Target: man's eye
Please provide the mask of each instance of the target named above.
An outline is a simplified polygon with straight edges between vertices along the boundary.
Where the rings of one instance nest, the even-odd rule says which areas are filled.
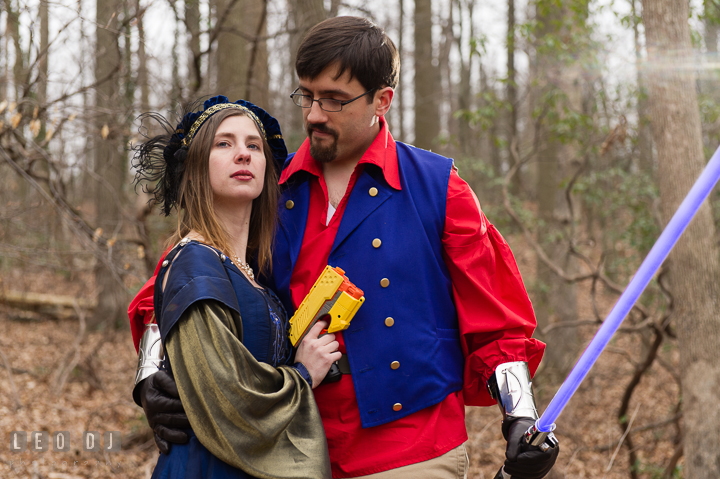
[[[337,107],[341,106],[341,100],[325,98],[323,98],[322,101],[326,106]]]

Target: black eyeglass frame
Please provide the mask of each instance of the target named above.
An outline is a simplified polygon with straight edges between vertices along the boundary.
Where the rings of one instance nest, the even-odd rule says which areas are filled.
[[[358,96],[349,100],[341,101],[329,98],[320,98],[316,99],[311,97],[311,96],[299,93],[300,87],[298,87],[290,96],[294,103],[296,105],[301,108],[306,108],[304,109],[312,108],[313,102],[317,102],[322,110],[328,112],[340,112],[344,106],[355,101],[372,92],[377,90],[379,88],[373,88]],[[328,101],[337,102],[340,106],[340,110],[328,110],[324,108],[322,102],[323,100]],[[308,98],[312,101],[309,106],[303,106],[296,101],[295,98],[300,98],[301,103],[304,98]]]

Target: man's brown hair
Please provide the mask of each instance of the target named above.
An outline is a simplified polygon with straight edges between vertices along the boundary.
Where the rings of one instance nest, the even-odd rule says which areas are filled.
[[[299,78],[315,79],[325,68],[333,64],[338,64],[337,78],[347,71],[368,90],[388,87],[395,88],[398,82],[400,65],[398,52],[394,44],[381,28],[365,18],[349,16],[342,16],[328,19],[315,25],[307,34],[299,47],[295,67]]]
[[[179,203],[178,228],[169,242],[175,244],[192,230],[198,232],[206,243],[229,255],[243,253],[233,251],[228,232],[218,221],[214,211],[213,195],[209,175],[209,157],[216,131],[224,119],[233,116],[247,116],[243,110],[233,109],[226,109],[212,115],[197,132],[189,148],[185,163],[185,167],[178,194]],[[272,152],[267,142],[263,137],[263,149],[266,162],[263,189],[260,195],[253,200],[250,221],[246,257],[247,263],[256,260],[261,272],[271,269],[271,255],[273,238],[276,225],[277,204],[279,195],[278,176],[274,167]]]

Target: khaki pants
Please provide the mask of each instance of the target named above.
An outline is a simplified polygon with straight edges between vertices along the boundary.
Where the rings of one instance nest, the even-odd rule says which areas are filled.
[[[379,473],[363,476],[360,477],[363,479],[466,479],[469,466],[469,461],[464,444],[461,445],[438,457],[425,461],[393,469]]]

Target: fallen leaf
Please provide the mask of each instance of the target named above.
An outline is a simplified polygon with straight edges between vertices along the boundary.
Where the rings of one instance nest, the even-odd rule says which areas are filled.
[[[102,127],[101,131],[101,135],[102,139],[106,140],[108,136],[110,131],[108,125],[106,124]]]
[[[123,270],[128,270],[130,267],[130,263],[125,263],[123,268],[125,269]]]
[[[117,240],[117,238],[115,237],[112,238],[107,241],[108,248],[109,247],[113,247]]]
[[[30,130],[33,136],[33,137],[37,137],[40,132],[41,126],[41,122],[39,119],[35,119],[30,122]]]
[[[144,259],[145,257],[145,250],[144,246],[140,245],[137,249],[137,253],[138,259]]]
[[[48,129],[45,136],[45,140],[48,141],[53,137],[54,133],[55,130],[51,127],[52,128]]]
[[[15,129],[19,124],[22,118],[22,114],[18,112],[17,112],[10,118],[12,128]]]
[[[37,119],[39,112],[39,108],[40,107],[36,106],[33,112],[33,119]]]
[[[96,242],[97,242],[102,235],[103,233],[103,229],[100,227],[99,227],[94,231],[93,236],[93,241]]]
[[[13,112],[16,108],[17,104],[16,102],[11,102],[8,109],[9,112]]]
[[[3,100],[5,101],[0,102],[0,114],[3,113],[6,108],[7,108],[8,104],[7,100]]]
[[[74,119],[78,116],[76,115],[78,114],[74,113],[72,114],[68,117],[68,121],[70,122],[74,121]]]

